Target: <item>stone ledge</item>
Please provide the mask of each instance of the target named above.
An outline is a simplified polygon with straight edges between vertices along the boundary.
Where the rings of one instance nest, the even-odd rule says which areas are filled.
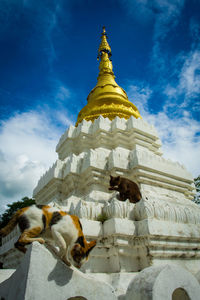
[[[135,299],[140,300],[166,300],[171,299],[174,292],[177,297],[173,297],[175,299],[195,300],[199,299],[200,291],[200,286],[196,278],[192,274],[181,267],[168,264],[170,265],[166,265],[157,267],[149,267],[140,272],[132,281],[129,285],[125,297],[122,299],[131,300]]]
[[[20,265],[17,269],[11,276],[11,277],[0,284],[0,295],[7,300],[30,300],[28,299],[36,300],[41,299],[39,300],[53,299],[57,300],[64,299],[68,299],[69,297],[82,296],[89,300],[106,300],[108,299],[113,300],[117,299],[113,288],[109,284],[96,280],[74,268],[66,266],[63,262],[58,259],[42,245],[36,242],[31,244]]]
[[[192,238],[196,239],[199,238],[200,240],[200,224],[194,225],[196,224],[191,224],[177,223],[168,221],[164,221],[153,219],[148,219],[144,220],[135,222],[137,229],[138,236],[154,235],[157,236],[165,236],[169,238],[172,237],[183,238],[187,238],[191,240],[192,242]]]
[[[103,227],[103,237],[108,236],[117,234],[118,235],[129,236],[133,236],[137,233],[136,232],[134,221],[126,219],[114,218],[113,218],[104,222]]]
[[[84,144],[87,140],[88,145],[91,145],[91,140],[94,140],[94,136],[99,136],[102,132],[109,136],[108,141],[114,137],[118,133],[122,133],[126,132],[126,135],[129,135],[129,140],[133,139],[133,137],[130,139],[130,134],[137,134],[138,139],[140,140],[140,136],[143,141],[147,140],[147,148],[149,140],[153,147],[154,150],[160,148],[161,144],[158,138],[157,132],[154,126],[150,125],[143,120],[139,119],[135,120],[132,116],[127,120],[116,117],[115,119],[111,121],[108,119],[101,116],[93,122],[90,121],[88,122],[84,120],[80,123],[79,123],[78,127],[70,126],[68,130],[62,135],[56,148],[56,152],[60,153],[67,150],[67,148],[73,147],[74,142],[81,139],[81,144],[83,143],[82,147],[79,149],[83,148]],[[66,142],[69,145],[66,148]],[[127,141],[124,143],[128,145]],[[64,159],[63,155],[60,156]]]

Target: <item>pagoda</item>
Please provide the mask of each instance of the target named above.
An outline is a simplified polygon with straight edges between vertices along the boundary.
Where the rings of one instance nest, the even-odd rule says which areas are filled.
[[[53,165],[40,179],[33,192],[37,204],[48,204],[59,207],[80,217],[87,240],[95,239],[99,242],[92,252],[89,261],[80,269],[83,273],[88,274],[95,281],[110,284],[114,290],[117,299],[175,299],[198,299],[200,292],[199,282],[200,278],[200,208],[192,200],[194,196],[194,187],[192,175],[180,163],[165,159],[162,155],[161,142],[155,128],[143,120],[136,106],[129,100],[125,91],[116,83],[111,58],[111,48],[108,42],[104,26],[98,51],[99,73],[96,85],[88,95],[86,106],[79,112],[76,124],[69,127],[60,138],[56,148],[58,158]],[[128,201],[119,201],[118,192],[109,191],[109,176],[123,176],[137,183],[141,190],[142,198],[138,203],[134,204]],[[3,238],[3,244],[0,250],[1,258],[7,268],[13,268],[20,265],[21,258],[13,248],[16,234],[12,233],[9,237]],[[109,295],[96,297],[93,293],[93,299],[111,299]]]

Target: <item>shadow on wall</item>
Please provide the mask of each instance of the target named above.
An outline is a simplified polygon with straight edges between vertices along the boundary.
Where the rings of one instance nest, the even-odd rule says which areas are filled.
[[[76,297],[71,297],[66,300],[88,300],[84,297],[80,296],[74,296]]]
[[[66,267],[63,263],[63,266],[60,261],[57,261],[57,262],[54,268],[51,272],[48,277],[48,281],[55,281],[57,285],[62,286],[63,286],[70,282],[71,279],[74,271],[69,268],[67,272],[65,272],[65,276],[63,276],[63,272],[61,272],[61,268],[65,269],[64,270],[64,272]],[[86,299],[82,297],[79,299]],[[76,299],[76,298],[69,298],[72,299]],[[77,298],[78,299],[80,298]]]

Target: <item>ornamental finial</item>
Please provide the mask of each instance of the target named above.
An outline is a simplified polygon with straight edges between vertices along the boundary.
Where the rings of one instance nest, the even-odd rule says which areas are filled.
[[[97,59],[100,60],[98,59],[102,56],[102,52],[103,52],[107,53],[109,57],[112,55],[110,46],[109,45],[107,40],[107,36],[105,28],[105,26],[103,26],[103,30],[101,36],[101,41],[98,51],[98,55]]]

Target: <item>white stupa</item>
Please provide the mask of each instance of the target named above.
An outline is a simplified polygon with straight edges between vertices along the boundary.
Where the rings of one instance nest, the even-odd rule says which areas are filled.
[[[194,188],[192,175],[178,162],[173,162],[162,157],[161,142],[154,127],[144,121],[135,105],[129,101],[125,91],[117,85],[112,69],[111,50],[107,40],[104,27],[98,54],[100,61],[98,82],[87,98],[88,103],[79,113],[76,126],[72,126],[61,136],[56,149],[59,157],[54,164],[40,179],[33,193],[37,203],[56,205],[67,211],[80,217],[84,232],[88,240],[97,239],[98,243],[92,252],[89,261],[80,270],[93,278],[94,282],[100,282],[110,284],[115,292],[115,297],[119,299],[163,299],[190,299],[197,300],[200,294],[200,288],[198,280],[200,276],[200,208],[192,201]],[[118,192],[108,191],[110,175],[126,177],[134,181],[139,185],[142,195],[140,202],[133,204],[128,201],[122,202],[118,200]],[[12,247],[16,237],[15,232],[4,238],[0,249],[1,259],[8,268],[19,266],[17,270],[19,274],[21,255]],[[109,290],[107,296],[95,296],[91,297],[87,294],[88,299],[111,299]]]

